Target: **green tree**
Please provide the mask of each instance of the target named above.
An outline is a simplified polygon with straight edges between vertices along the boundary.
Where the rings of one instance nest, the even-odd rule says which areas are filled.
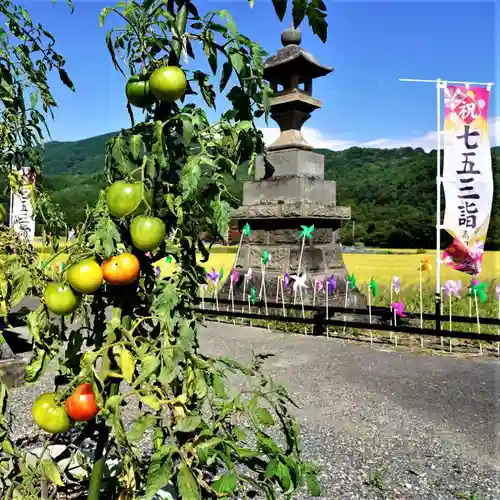
[[[77,240],[69,249],[68,267],[46,289],[45,301],[27,317],[33,344],[33,357],[26,369],[26,381],[36,381],[52,359],[58,358],[57,393],[53,402],[62,419],[58,431],[68,427],[61,404],[82,382],[89,383],[100,411],[96,418],[76,423],[70,438],[66,432],[53,435],[46,444],[67,444],[63,457],[77,459],[85,465],[79,445],[88,438],[97,445],[87,479],[77,481],[61,463],[48,458],[41,460],[42,467],[30,469],[29,482],[20,470],[5,468],[4,480],[21,498],[34,498],[44,491],[39,469],[50,481],[44,492],[55,496],[58,490],[88,490],[88,498],[152,499],[160,488],[170,484],[179,498],[190,500],[205,498],[251,498],[258,494],[274,500],[281,493],[288,498],[306,482],[313,495],[319,495],[316,466],[302,459],[299,428],[287,409],[291,401],[285,390],[262,373],[263,355],[257,355],[248,367],[227,359],[206,357],[198,350],[196,296],[206,274],[196,261],[197,250],[206,258],[209,254],[200,237],[205,230],[226,240],[231,209],[238,202],[229,187],[242,167],[251,168],[256,155],[265,153],[263,138],[253,120],[267,114],[271,91],[263,79],[263,49],[238,31],[230,14],[225,10],[200,14],[193,1],[173,0],[146,0],[141,4],[133,0],[102,11],[101,24],[109,14],[117,15],[124,25],[107,32],[106,42],[116,69],[127,76],[147,82],[156,68],[180,65],[184,57],[195,59],[194,44],[199,43],[213,75],[197,70],[188,72],[187,92],[181,102],[161,102],[152,98],[142,121],[135,124],[132,108],[128,106],[133,124],[107,143],[105,174],[111,187],[101,195],[96,207],[89,211]],[[291,14],[297,27],[307,16],[312,29],[322,40],[326,39],[326,7],[321,0],[294,0]],[[189,103],[189,96],[199,92],[208,107],[215,108],[216,86],[233,105],[216,123],[209,123],[204,110]],[[123,211],[123,196],[110,200],[122,181],[139,188],[140,198],[129,209],[143,214],[131,217]],[[157,248],[144,240],[157,235],[133,228],[145,218],[165,229],[168,236]],[[102,287],[98,270],[94,269],[92,283],[87,279],[77,281],[78,263],[87,258],[89,268],[102,261],[107,284]],[[174,258],[179,270],[170,277],[157,276],[155,262]],[[104,479],[105,460],[116,458],[121,468],[115,477]],[[241,391],[228,383],[230,373],[247,381]],[[286,13],[287,1],[273,0],[280,20]],[[130,429],[126,430],[124,413],[133,407],[135,418]],[[57,308],[70,319],[54,323],[50,311]],[[25,293],[33,289],[32,272],[25,275]],[[13,456],[20,453],[4,433],[3,438]],[[151,454],[138,445],[145,441],[151,443]],[[66,286],[68,282],[75,289],[92,294],[82,296]],[[41,427],[50,424],[37,413]],[[105,317],[106,308],[113,310],[111,320]]]

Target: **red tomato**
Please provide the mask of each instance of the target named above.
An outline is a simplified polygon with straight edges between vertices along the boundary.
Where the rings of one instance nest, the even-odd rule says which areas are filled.
[[[75,421],[88,421],[95,417],[99,411],[96,405],[95,398],[91,383],[85,383],[78,386],[70,397],[66,400],[65,405],[67,414]]]

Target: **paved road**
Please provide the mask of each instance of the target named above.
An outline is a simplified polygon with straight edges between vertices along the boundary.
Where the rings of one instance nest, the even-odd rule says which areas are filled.
[[[500,364],[490,359],[461,359],[382,351],[373,347],[331,339],[275,333],[255,328],[212,324],[200,332],[202,350],[210,354],[229,355],[237,359],[250,359],[252,351],[274,353],[265,365],[289,390],[302,407],[296,414],[303,424],[306,452],[323,464],[324,498],[399,498],[475,498],[466,496],[478,491],[478,499],[500,499],[500,450],[499,432]]]
[[[374,347],[340,340],[270,332],[266,330],[209,322],[200,332],[201,349],[207,354],[228,356],[238,359],[250,359],[252,351],[276,354],[266,362],[266,368],[287,387],[301,408],[295,412],[301,423],[305,453],[322,467],[323,498],[327,500],[436,499],[500,500],[500,446],[499,434],[500,364],[491,358],[461,359],[384,351]],[[53,380],[49,373],[39,384],[13,389],[9,406],[14,415],[14,422],[18,432],[24,435],[35,432],[26,402],[31,401],[41,392],[52,389]]]

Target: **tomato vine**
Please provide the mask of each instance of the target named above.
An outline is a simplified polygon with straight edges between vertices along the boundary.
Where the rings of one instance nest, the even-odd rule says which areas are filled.
[[[195,310],[199,286],[205,279],[205,272],[197,261],[197,252],[207,259],[209,252],[200,236],[205,232],[227,239],[231,210],[238,203],[226,186],[242,167],[251,169],[257,155],[265,154],[264,140],[254,120],[268,114],[272,92],[263,78],[263,48],[239,32],[231,15],[225,9],[201,15],[193,0],[133,0],[102,10],[101,26],[109,15],[117,16],[123,25],[107,32],[105,41],[116,69],[135,82],[148,81],[156,69],[170,67],[182,68],[185,61],[205,58],[212,73],[183,69],[188,78],[184,97],[173,102],[145,101],[144,116],[137,122],[133,107],[128,104],[132,125],[107,142],[105,172],[110,185],[89,213],[68,253],[67,266],[54,279],[63,288],[75,278],[77,266],[87,258],[100,263],[107,282],[82,296],[80,307],[69,316],[55,321],[46,300],[26,316],[33,343],[33,357],[26,369],[26,381],[36,382],[52,359],[58,359],[58,372],[55,383],[61,404],[84,383],[87,396],[91,387],[98,417],[75,423],[72,431],[51,436],[50,444],[65,443],[64,458],[83,463],[84,475],[78,479],[60,459],[44,458],[27,474],[15,468],[5,473],[9,494],[31,499],[41,492],[76,491],[84,485],[88,498],[153,499],[160,488],[169,487],[179,499],[190,500],[205,498],[251,498],[258,494],[274,500],[280,493],[289,498],[306,482],[312,495],[319,495],[316,465],[303,460],[299,427],[287,409],[293,403],[285,389],[264,375],[262,368],[266,355],[256,355],[249,366],[224,358],[211,358],[199,352],[197,328],[201,321]],[[294,0],[291,12],[296,27],[307,17],[314,33],[326,41],[326,8],[322,0]],[[140,202],[131,207],[117,206],[110,212],[110,188],[117,192],[117,182],[140,187]],[[136,281],[112,282],[114,259],[131,254],[141,272]],[[13,286],[19,296],[31,294],[41,297],[52,277],[30,261],[31,276],[38,277],[21,288]],[[209,121],[204,109],[189,102],[191,95],[200,95],[208,108],[216,109],[216,93],[223,93],[232,106],[215,123]],[[148,220],[162,237],[139,243],[133,227]],[[8,440],[6,420],[1,418],[5,454],[20,457],[22,450]],[[155,272],[156,263],[173,258],[178,270],[167,276]],[[286,13],[287,0],[272,0],[280,20]],[[245,389],[237,391],[229,381],[231,374],[245,379]],[[105,476],[106,463],[113,458],[120,464],[116,474]],[[87,461],[82,454],[82,442],[93,443],[93,458]],[[0,385],[0,398],[5,416],[6,392]],[[218,78],[217,92],[213,79]]]

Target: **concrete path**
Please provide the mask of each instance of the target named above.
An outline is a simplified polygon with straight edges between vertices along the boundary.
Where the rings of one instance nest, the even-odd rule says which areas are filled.
[[[477,498],[500,499],[500,446],[499,433],[500,363],[490,359],[461,359],[384,351],[369,346],[332,339],[275,333],[255,328],[210,323],[200,333],[202,350],[208,354],[229,356],[238,359],[250,359],[252,351],[276,354],[265,363],[268,370],[286,386],[301,407],[296,413],[303,426],[306,452],[324,465],[324,498],[423,498],[473,498],[472,493],[478,492]]]

